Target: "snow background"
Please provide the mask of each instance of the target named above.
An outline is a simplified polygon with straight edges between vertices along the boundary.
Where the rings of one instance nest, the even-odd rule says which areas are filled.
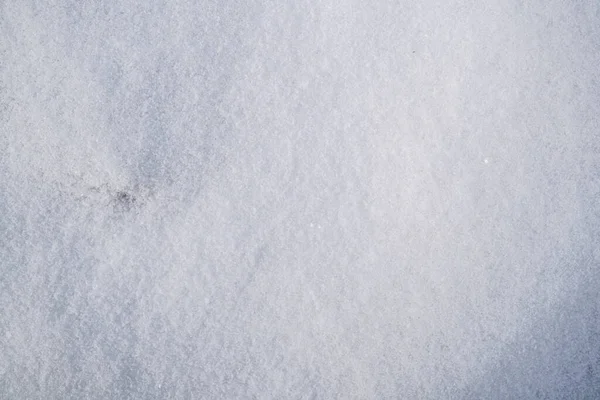
[[[600,4],[595,1],[353,1],[129,0],[119,1],[0,1],[0,399],[102,399],[291,398],[304,399],[429,398],[434,399],[595,398],[600,397]]]

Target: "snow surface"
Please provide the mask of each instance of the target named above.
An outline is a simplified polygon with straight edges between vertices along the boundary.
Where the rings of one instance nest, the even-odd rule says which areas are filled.
[[[600,4],[597,0],[399,1],[144,0],[140,1],[0,0],[0,399],[435,399],[600,398]]]

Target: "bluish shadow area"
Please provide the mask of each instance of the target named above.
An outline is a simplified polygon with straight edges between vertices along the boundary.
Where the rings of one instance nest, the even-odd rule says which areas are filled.
[[[532,315],[532,319],[537,320],[532,329],[523,331],[515,342],[505,347],[503,352],[492,365],[486,366],[489,370],[479,382],[457,398],[474,399],[600,399],[600,272],[597,268],[598,260],[588,253],[578,267],[584,270],[580,284],[573,288],[566,302],[558,304],[543,317]]]

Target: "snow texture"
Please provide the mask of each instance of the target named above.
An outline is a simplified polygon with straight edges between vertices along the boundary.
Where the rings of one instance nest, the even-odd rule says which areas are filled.
[[[598,399],[600,394],[600,5],[596,0],[410,1],[134,0],[0,0],[0,399]]]

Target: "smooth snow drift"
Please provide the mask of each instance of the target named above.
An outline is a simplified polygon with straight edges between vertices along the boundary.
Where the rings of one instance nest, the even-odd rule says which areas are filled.
[[[0,1],[0,399],[424,399],[597,398],[600,394],[600,10],[598,1],[373,1],[115,1]]]

